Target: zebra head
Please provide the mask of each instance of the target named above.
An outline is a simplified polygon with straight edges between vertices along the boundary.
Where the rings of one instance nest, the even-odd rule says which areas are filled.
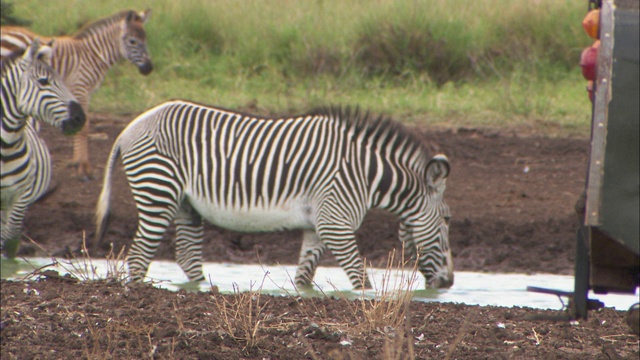
[[[426,288],[448,288],[452,286],[454,279],[452,255],[449,244],[449,232],[450,210],[443,197],[449,172],[449,162],[445,155],[440,154],[433,157],[428,163],[426,169],[426,191],[417,200],[417,209],[401,228],[401,237],[404,231],[404,246],[412,257],[417,257],[419,271],[424,275]]]
[[[22,70],[17,89],[16,97],[18,110],[23,114],[44,122],[62,130],[65,135],[72,135],[79,131],[85,123],[85,114],[81,107],[59,76],[50,66],[51,44],[40,45],[40,39],[36,38],[26,50],[20,62]]]
[[[138,67],[139,71],[142,75],[147,75],[153,70],[153,66],[147,50],[146,39],[146,33],[144,29],[144,24],[148,19],[151,13],[151,9],[141,12],[129,11],[126,16],[123,25],[121,41],[121,50],[122,56],[126,58],[132,63]]]

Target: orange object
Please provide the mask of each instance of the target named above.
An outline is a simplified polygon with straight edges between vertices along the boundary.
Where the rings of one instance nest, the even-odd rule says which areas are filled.
[[[589,11],[583,20],[582,25],[586,32],[591,38],[595,39],[599,39],[599,31],[600,11],[598,8],[593,10]]]

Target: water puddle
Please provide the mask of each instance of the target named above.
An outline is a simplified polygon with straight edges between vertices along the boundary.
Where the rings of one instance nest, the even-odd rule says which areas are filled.
[[[423,275],[413,276],[410,271],[386,271],[382,269],[369,269],[369,274],[376,290],[365,291],[364,296],[373,298],[385,290],[405,288],[410,284],[413,291],[413,300],[463,303],[471,305],[516,306],[544,309],[561,309],[563,304],[557,296],[526,292],[527,285],[569,291],[573,291],[574,281],[573,276],[542,274],[527,275],[523,274],[456,272],[455,283],[452,288],[445,290],[425,290]],[[276,295],[329,296],[355,298],[362,296],[363,292],[354,292],[346,275],[341,268],[327,267],[319,267],[315,279],[314,289],[298,292],[292,284],[296,266],[276,266],[246,265],[219,263],[204,263],[205,276],[223,292],[256,290],[260,289],[262,293]],[[209,281],[197,284],[189,282],[179,266],[173,261],[153,261],[149,269],[147,280],[152,280],[156,286],[175,291],[182,288],[191,291],[205,291],[210,289]],[[50,258],[30,258],[25,260],[13,261],[2,259],[1,278],[21,279],[37,268],[54,263]],[[91,260],[90,264],[81,261],[72,263],[60,260],[58,265],[46,268],[56,270],[62,273],[85,271],[81,278],[95,275],[104,277],[109,270],[109,263],[103,260]],[[637,289],[635,295],[608,294],[604,295],[590,293],[589,297],[600,300],[608,307],[625,310],[638,301]]]

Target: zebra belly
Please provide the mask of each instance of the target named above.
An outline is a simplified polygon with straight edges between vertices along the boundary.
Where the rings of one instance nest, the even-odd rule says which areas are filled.
[[[197,199],[189,198],[189,201],[192,206],[204,219],[213,224],[226,229],[243,232],[262,232],[275,231],[287,229],[314,229],[314,222],[312,218],[312,207],[302,201],[295,201],[285,204],[278,205],[267,208],[260,207],[242,208],[238,208],[217,206],[202,199]]]

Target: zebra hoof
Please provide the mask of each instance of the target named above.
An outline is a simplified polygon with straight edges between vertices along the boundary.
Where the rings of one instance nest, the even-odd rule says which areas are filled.
[[[76,178],[81,182],[89,182],[95,180],[95,177],[91,176],[83,175],[78,175]]]
[[[82,182],[86,182],[90,181],[95,180],[95,176],[94,176],[90,165],[86,164],[76,161],[71,161],[73,162],[68,163],[67,167],[76,169],[76,179]]]
[[[311,282],[296,281],[295,284],[296,289],[299,291],[305,292],[306,291],[311,291],[313,290],[313,286]]]
[[[17,239],[10,239],[3,242],[1,247],[1,251],[4,256],[8,259],[15,259],[16,256],[18,252],[18,250],[20,246],[20,240],[19,238]]]
[[[91,172],[89,172],[79,170],[82,168],[79,168],[77,172],[76,177],[79,181],[83,182],[87,182],[95,180],[95,178]]]

